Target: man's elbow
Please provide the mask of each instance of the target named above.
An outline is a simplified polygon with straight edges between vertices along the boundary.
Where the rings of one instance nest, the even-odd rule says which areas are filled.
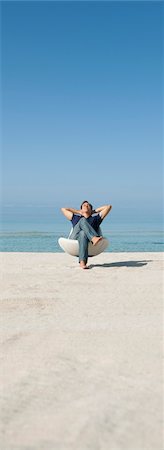
[[[107,205],[106,209],[107,213],[107,214],[111,211],[112,207],[112,205]]]

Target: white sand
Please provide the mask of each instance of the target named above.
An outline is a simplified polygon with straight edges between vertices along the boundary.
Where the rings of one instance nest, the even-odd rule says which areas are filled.
[[[1,309],[1,379],[1,429],[0,448],[4,450],[162,450],[162,321],[162,253],[104,253],[88,261],[95,266],[90,270],[83,270],[79,268],[77,259],[62,253],[0,253],[3,267]]]

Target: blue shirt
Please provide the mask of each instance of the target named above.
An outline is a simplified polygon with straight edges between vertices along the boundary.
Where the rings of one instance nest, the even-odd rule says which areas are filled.
[[[101,217],[99,213],[95,213],[97,214],[94,214],[90,216],[86,219],[94,229],[97,233],[98,231],[98,229],[102,221]],[[82,215],[74,214],[73,215],[73,216],[71,220],[73,227],[76,225],[83,216]]]

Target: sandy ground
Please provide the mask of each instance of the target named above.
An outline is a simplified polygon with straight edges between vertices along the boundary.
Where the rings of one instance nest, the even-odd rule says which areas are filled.
[[[1,426],[0,449],[5,450],[162,450],[162,313],[162,253],[105,253],[90,259],[91,270],[83,270],[79,268],[77,259],[63,253],[0,253],[3,272],[1,281],[2,287],[1,304],[1,409]]]

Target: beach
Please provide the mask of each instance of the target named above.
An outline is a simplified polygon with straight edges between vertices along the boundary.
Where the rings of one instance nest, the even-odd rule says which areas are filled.
[[[89,259],[90,270],[79,269],[78,259],[62,253],[24,253],[0,252],[2,270],[1,283],[1,384],[1,420],[0,446],[2,450],[162,450],[162,299],[163,291],[162,268],[163,252],[105,253]]]

